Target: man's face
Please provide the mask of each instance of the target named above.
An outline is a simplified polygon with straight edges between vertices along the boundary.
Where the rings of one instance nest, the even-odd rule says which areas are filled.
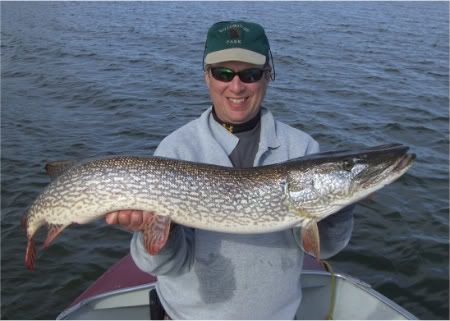
[[[211,71],[209,69],[205,74],[205,80],[217,115],[222,121],[235,124],[243,123],[250,120],[258,114],[261,104],[264,98],[269,80],[264,75],[259,81],[252,83],[245,83],[241,81],[237,75],[229,82],[225,82],[217,80],[211,75]],[[262,68],[262,66],[255,65],[242,62],[233,61],[214,64],[213,67],[226,67],[231,69],[236,72],[250,68]]]

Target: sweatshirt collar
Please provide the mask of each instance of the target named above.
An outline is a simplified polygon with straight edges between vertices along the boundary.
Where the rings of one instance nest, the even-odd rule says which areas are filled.
[[[224,122],[220,119],[219,118],[215,111],[214,105],[212,108],[212,113],[211,113],[215,121],[222,125],[224,127],[231,133],[233,133],[233,134],[251,130],[255,128],[257,126],[260,121],[261,115],[261,111],[259,111],[257,115],[248,121],[244,123],[240,124],[233,124],[225,122]]]
[[[261,111],[261,128],[260,145],[256,157],[257,160],[266,151],[270,148],[273,149],[277,148],[281,145],[276,132],[276,123],[272,114],[269,110],[262,106]],[[228,155],[233,151],[239,142],[239,138],[232,134],[224,127],[215,120],[212,114],[212,106],[205,112],[209,115],[208,120],[209,126],[214,137]]]
[[[276,126],[276,122],[274,118],[272,113],[266,108],[262,107],[261,110],[261,131],[260,150],[262,147],[269,148],[277,148],[281,145],[279,140],[277,136]]]

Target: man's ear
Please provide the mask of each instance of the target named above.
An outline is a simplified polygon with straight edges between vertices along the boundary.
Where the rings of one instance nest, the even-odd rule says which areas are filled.
[[[210,87],[210,80],[209,73],[206,69],[204,73],[205,81],[206,84],[209,90]]]
[[[264,68],[267,70],[264,75],[266,80],[270,81],[272,78],[272,73],[273,71],[271,66],[269,65]]]

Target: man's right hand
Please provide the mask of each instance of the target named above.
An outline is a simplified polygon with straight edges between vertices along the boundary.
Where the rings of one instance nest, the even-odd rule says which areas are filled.
[[[138,210],[121,210],[119,211],[111,212],[106,215],[105,218],[106,223],[110,225],[117,224],[130,231],[136,232],[137,231],[143,231],[144,223],[151,221],[155,214],[154,212],[150,212]]]

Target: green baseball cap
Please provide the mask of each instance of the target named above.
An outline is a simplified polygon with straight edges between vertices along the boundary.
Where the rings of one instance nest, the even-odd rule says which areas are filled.
[[[240,61],[258,65],[264,65],[268,60],[270,48],[268,39],[262,26],[258,24],[244,21],[224,21],[213,24],[208,31],[205,47],[204,62],[205,65],[228,61]]]

